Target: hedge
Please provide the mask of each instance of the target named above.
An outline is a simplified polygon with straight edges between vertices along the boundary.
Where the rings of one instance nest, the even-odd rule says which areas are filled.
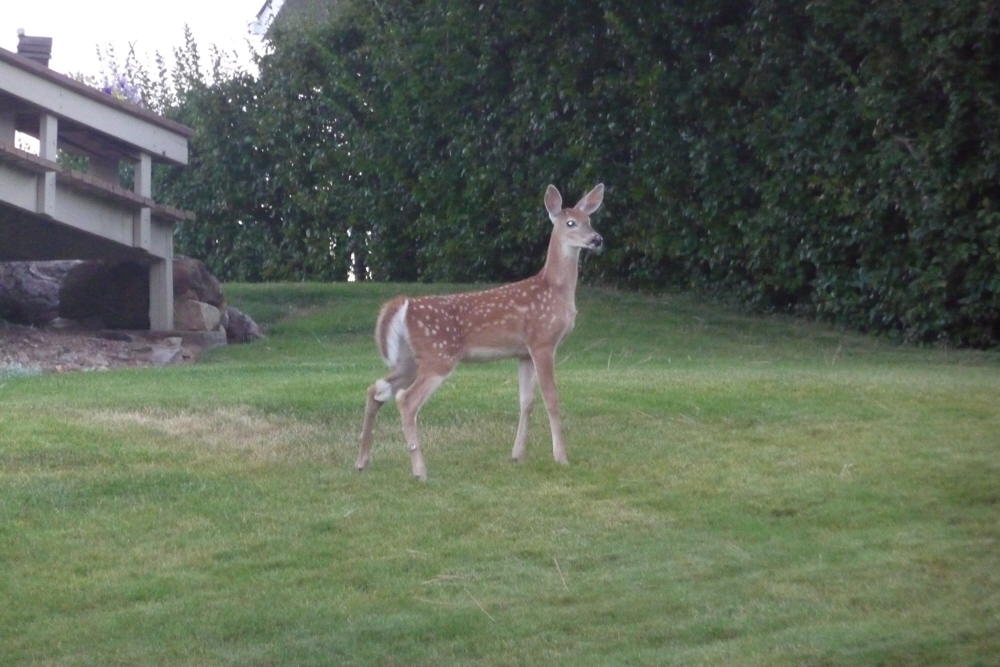
[[[235,77],[191,91],[177,115],[196,128],[190,169],[163,176],[176,203],[197,210],[199,220],[179,231],[179,249],[204,257],[226,279],[506,280],[525,276],[539,267],[549,229],[540,201],[546,183],[556,183],[570,200],[601,180],[608,186],[605,207],[594,222],[608,241],[608,252],[586,260],[587,279],[642,288],[693,288],[726,296],[754,309],[798,313],[914,341],[989,347],[1000,342],[1000,9],[978,0],[925,0],[919,3],[818,0],[806,3],[735,0],[636,3],[623,0],[492,3],[341,0],[327,23],[274,35],[272,52],[261,59],[259,77]]]

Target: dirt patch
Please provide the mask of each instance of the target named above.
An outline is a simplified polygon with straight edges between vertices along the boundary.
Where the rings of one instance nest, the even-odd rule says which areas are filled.
[[[185,337],[116,330],[98,331],[75,328],[39,328],[12,324],[0,321],[0,376],[50,372],[99,371],[125,367],[137,367],[185,363],[191,363],[207,346],[203,340],[189,340]]]
[[[119,429],[142,428],[158,432],[157,442],[169,441],[172,449],[186,446],[207,456],[239,454],[251,461],[274,462],[324,461],[333,456],[328,429],[319,425],[290,418],[254,412],[245,407],[224,406],[203,412],[191,411],[173,412],[159,409],[137,410],[97,410],[81,411],[77,416],[81,421],[100,424],[105,428]]]

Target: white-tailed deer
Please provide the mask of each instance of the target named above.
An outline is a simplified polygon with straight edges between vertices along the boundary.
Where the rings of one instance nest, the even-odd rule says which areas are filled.
[[[414,476],[423,481],[427,475],[417,427],[418,411],[460,361],[488,361],[511,358],[519,359],[520,414],[512,454],[514,461],[524,461],[528,423],[534,401],[536,377],[549,417],[554,461],[568,463],[561,428],[559,399],[554,379],[554,359],[557,346],[573,328],[577,312],[575,302],[580,250],[601,248],[604,240],[591,226],[590,217],[603,203],[604,185],[599,183],[572,208],[562,208],[562,197],[556,188],[549,184],[543,202],[553,225],[545,263],[538,275],[485,291],[413,298],[399,296],[383,305],[374,330],[377,348],[391,371],[369,387],[356,468],[363,471],[370,462],[372,436],[376,415],[385,401],[397,400]]]

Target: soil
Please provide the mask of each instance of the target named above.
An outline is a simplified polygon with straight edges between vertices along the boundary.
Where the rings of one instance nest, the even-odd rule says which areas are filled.
[[[95,371],[126,367],[137,367],[192,362],[202,350],[202,346],[183,341],[180,337],[159,335],[141,332],[114,330],[88,330],[70,326],[61,326],[41,328],[12,324],[0,321],[0,376],[7,374],[29,374],[43,372]]]

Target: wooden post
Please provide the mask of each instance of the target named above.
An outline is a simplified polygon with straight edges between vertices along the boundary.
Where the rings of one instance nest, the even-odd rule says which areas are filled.
[[[152,162],[151,157],[148,153],[142,152],[135,166],[134,184],[133,188],[136,194],[148,198],[152,198]],[[141,207],[133,222],[133,247],[149,250],[151,241],[151,211],[149,207]]]
[[[150,266],[149,270],[150,284],[150,329],[154,331],[169,331],[174,329],[174,302],[173,298],[172,241],[168,244],[170,249],[168,258],[155,260]]]
[[[39,143],[40,147],[39,157],[54,162],[58,159],[58,119],[53,115],[44,112],[40,117]],[[43,215],[55,216],[56,182],[56,171],[48,171],[38,176],[37,204],[36,212]]]
[[[14,112],[5,109],[0,112],[0,143],[10,147],[14,147],[16,142],[16,129]]]
[[[150,154],[143,152],[140,154],[136,164],[134,183],[134,191],[142,197],[152,198],[152,159]]]
[[[173,271],[172,273],[173,251],[172,235],[168,233],[167,238],[165,257],[154,261],[149,268],[150,284],[150,329],[156,331],[168,331],[174,329]],[[152,161],[150,153],[141,152],[135,166],[134,184],[133,188],[135,193],[148,199],[152,199]],[[151,248],[151,211],[150,207],[141,207],[133,222],[133,246],[147,250]]]

